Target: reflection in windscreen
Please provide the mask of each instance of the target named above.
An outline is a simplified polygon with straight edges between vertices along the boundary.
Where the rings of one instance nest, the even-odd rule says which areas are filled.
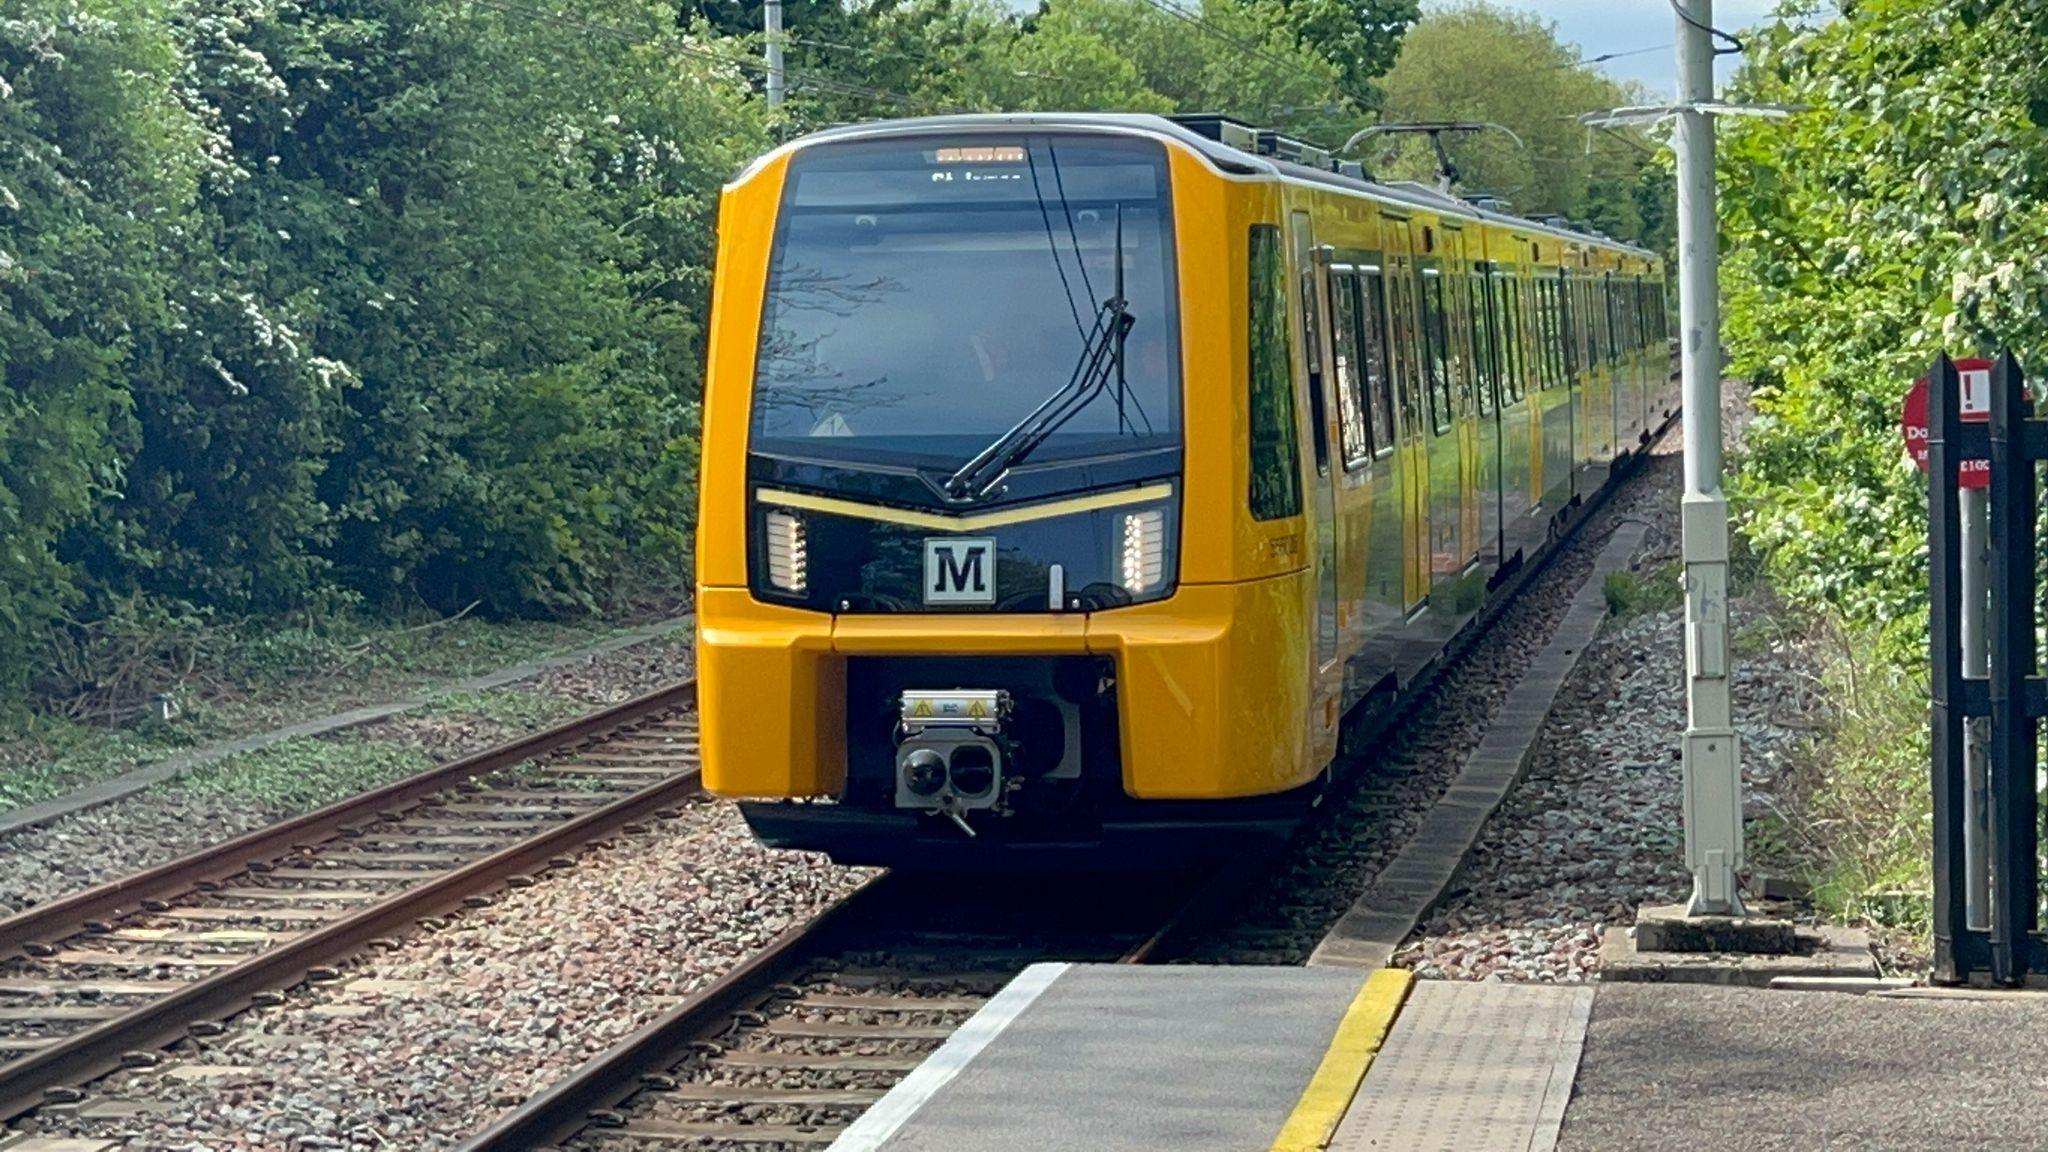
[[[794,158],[779,221],[762,324],[753,424],[754,450],[810,457],[947,467],[967,461],[1067,384],[1115,287],[1120,215],[1124,293],[1134,323],[1125,342],[1124,376],[1060,426],[1031,459],[1041,461],[1170,444],[1179,422],[1177,343],[1171,305],[1169,204],[1163,150],[1156,142],[1066,136],[904,140],[818,147]]]

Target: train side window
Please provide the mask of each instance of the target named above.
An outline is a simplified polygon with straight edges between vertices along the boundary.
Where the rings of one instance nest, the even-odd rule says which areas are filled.
[[[1253,224],[1249,237],[1249,313],[1250,509],[1255,520],[1270,520],[1298,515],[1301,508],[1298,441],[1287,308],[1287,276],[1278,226]]]
[[[1321,356],[1320,333],[1322,328],[1321,303],[1309,213],[1297,210],[1290,215],[1296,259],[1299,272],[1302,337],[1308,376],[1309,404],[1315,464],[1319,474],[1328,474],[1329,452]]]
[[[1552,285],[1553,293],[1557,300],[1561,342],[1564,353],[1563,365],[1567,381],[1575,380],[1580,366],[1581,351],[1577,308],[1577,282],[1570,279],[1562,279]]]
[[[1549,386],[1553,388],[1567,387],[1570,377],[1568,362],[1568,343],[1559,283],[1552,278],[1540,282],[1542,293],[1541,317],[1543,322],[1545,360],[1550,376]]]
[[[1472,342],[1480,413],[1490,415],[1499,402],[1498,359],[1498,335],[1488,303],[1485,273],[1476,270],[1468,275]]]
[[[1615,302],[1611,275],[1604,275],[1595,285],[1595,306],[1597,310],[1596,322],[1599,332],[1599,346],[1598,353],[1604,361],[1612,365],[1617,359],[1614,318]]]
[[[1400,399],[1403,426],[1419,436],[1421,427],[1421,403],[1419,393],[1421,388],[1420,357],[1414,278],[1403,268],[1389,280],[1392,344],[1396,388]]]
[[[1355,286],[1360,294],[1358,314],[1362,333],[1363,373],[1366,381],[1370,431],[1376,456],[1383,456],[1391,451],[1395,442],[1393,384],[1383,301],[1385,290],[1380,272],[1375,269],[1356,277]]]
[[[1340,412],[1340,444],[1342,460],[1347,470],[1355,470],[1369,462],[1373,453],[1373,443],[1361,394],[1362,356],[1358,335],[1358,309],[1355,277],[1348,271],[1331,275],[1332,309],[1331,321],[1335,347],[1334,373]]]
[[[1510,275],[1498,275],[1493,279],[1495,325],[1499,343],[1498,362],[1504,404],[1518,403],[1524,396],[1522,353],[1518,329],[1519,309],[1518,282]]]
[[[1441,275],[1434,269],[1424,269],[1422,285],[1422,354],[1427,383],[1431,428],[1436,435],[1443,435],[1449,431],[1452,418],[1452,394],[1449,357],[1449,333],[1446,321],[1446,306]]]
[[[1589,275],[1582,278],[1579,284],[1579,306],[1581,311],[1584,346],[1582,366],[1588,373],[1598,369],[1603,359],[1601,347],[1601,323],[1595,297],[1596,283]]]
[[[1618,303],[1611,273],[1603,275],[1597,286],[1596,305],[1598,311],[1597,322],[1600,327],[1601,346],[1608,364],[1619,364],[1620,358],[1617,317]]]

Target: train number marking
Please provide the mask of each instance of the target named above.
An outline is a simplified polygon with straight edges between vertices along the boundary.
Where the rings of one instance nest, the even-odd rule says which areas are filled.
[[[924,563],[924,602],[929,605],[954,604],[990,604],[994,602],[994,538],[929,538],[925,540]]]

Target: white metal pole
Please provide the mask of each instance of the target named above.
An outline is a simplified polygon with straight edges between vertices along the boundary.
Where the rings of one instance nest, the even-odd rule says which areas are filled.
[[[766,84],[765,91],[767,105],[773,109],[783,102],[785,84],[782,41],[783,19],[782,0],[764,0]]]
[[[1681,506],[1681,539],[1685,573],[1688,722],[1682,750],[1685,850],[1694,881],[1688,914],[1743,915],[1736,876],[1743,863],[1742,795],[1737,739],[1731,719],[1727,598],[1728,516],[1722,480],[1714,117],[1704,106],[1714,98],[1712,0],[1677,0],[1678,111],[1676,121],[1685,487]]]

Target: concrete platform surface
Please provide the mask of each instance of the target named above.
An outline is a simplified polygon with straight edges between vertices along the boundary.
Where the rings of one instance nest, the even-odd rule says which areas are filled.
[[[2048,1003],[2040,1000],[1942,1001],[1700,986],[1601,985],[1594,1006],[1574,1095],[1567,1109],[1558,1147],[1566,1152],[1616,1152],[1651,1148],[1712,1149],[1721,1152],[1838,1149],[1949,1152],[1964,1148],[2043,1149],[2048,1139]]]
[[[1325,1101],[1327,1115],[1310,1118],[1316,1148],[1329,1134],[1400,1002],[1398,993],[1374,1003],[1366,987],[1407,990],[1406,974],[1276,968],[1038,965],[1028,970],[832,1144],[832,1152],[1208,1152],[1272,1149],[1306,1097]]]

